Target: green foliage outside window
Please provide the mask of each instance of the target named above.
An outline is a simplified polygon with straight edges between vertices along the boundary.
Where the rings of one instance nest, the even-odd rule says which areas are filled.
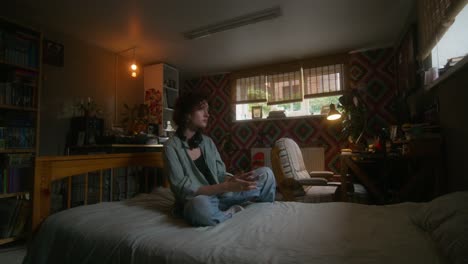
[[[305,112],[304,110],[304,115],[319,115],[321,112],[322,106],[327,106],[332,103],[336,105],[340,104],[338,99],[342,95],[338,95],[334,96],[330,96],[307,99],[304,99],[304,102],[298,102],[283,104],[279,104],[274,106],[272,105],[268,105],[265,103],[260,103],[248,104],[248,112],[250,113],[245,115],[249,117],[251,116],[252,108],[254,106],[262,106],[262,111],[263,119],[267,117],[274,107],[278,109],[282,109],[286,112],[290,112],[299,111],[304,107],[306,107]]]

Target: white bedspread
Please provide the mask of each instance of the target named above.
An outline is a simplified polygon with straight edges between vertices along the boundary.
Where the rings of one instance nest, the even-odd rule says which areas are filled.
[[[407,213],[417,208],[420,204],[408,203],[389,206],[370,206],[346,203],[333,203],[311,204],[288,202],[281,202],[252,204],[229,220],[216,226],[196,228],[188,226],[183,220],[174,218],[169,212],[172,204],[172,196],[166,191],[160,191],[156,194],[144,194],[125,202],[104,203],[70,209],[51,216],[45,221],[28,252],[25,263],[140,263],[288,263],[361,263],[446,263],[436,250],[435,245],[428,235],[411,223]]]

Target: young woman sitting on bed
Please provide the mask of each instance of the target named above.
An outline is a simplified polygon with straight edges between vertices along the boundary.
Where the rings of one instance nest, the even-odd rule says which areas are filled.
[[[165,165],[167,169],[171,188],[176,198],[176,208],[191,225],[198,226],[211,226],[222,222],[232,217],[234,213],[242,210],[241,204],[248,202],[273,202],[275,198],[275,189],[276,185],[274,176],[271,170],[266,167],[232,176],[227,173],[225,166],[216,147],[211,138],[201,133],[207,126],[209,115],[209,106],[206,100],[207,96],[202,93],[189,93],[179,97],[176,103],[173,120],[177,127],[175,135],[166,142],[164,148]]]

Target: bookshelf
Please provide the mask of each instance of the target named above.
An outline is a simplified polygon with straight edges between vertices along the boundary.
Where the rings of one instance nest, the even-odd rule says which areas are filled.
[[[144,67],[144,79],[145,99],[145,103],[150,106],[151,114],[155,116],[159,126],[159,135],[164,135],[167,127],[167,122],[170,121],[173,127],[172,119],[175,102],[179,94],[179,73],[177,69],[164,63],[160,63]]]
[[[0,216],[0,245],[12,242],[27,237],[30,233],[29,225],[32,212],[32,205],[31,196],[33,187],[34,161],[38,148],[39,103],[41,67],[42,39],[41,32],[0,17]]]

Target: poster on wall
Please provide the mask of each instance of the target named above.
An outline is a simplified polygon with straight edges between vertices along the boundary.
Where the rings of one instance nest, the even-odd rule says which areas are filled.
[[[50,65],[59,67],[63,67],[64,65],[64,45],[50,40],[44,39],[43,42],[43,60],[42,58],[43,63]]]
[[[253,169],[264,166],[272,168],[271,161],[271,148],[251,148],[251,157],[252,165],[251,163],[252,169]]]

